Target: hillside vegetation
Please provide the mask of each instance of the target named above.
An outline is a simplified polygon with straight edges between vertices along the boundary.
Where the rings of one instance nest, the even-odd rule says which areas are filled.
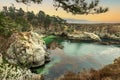
[[[44,30],[48,31],[46,30],[50,29],[48,30],[52,29],[57,30],[59,28],[61,28],[66,21],[61,18],[57,16],[50,16],[46,14],[42,11],[38,11],[40,12],[36,14],[32,11],[25,12],[22,8],[16,9],[16,7],[12,6],[8,7],[4,6],[2,11],[0,11],[0,35],[6,37],[10,36],[12,33],[17,32],[21,32],[33,30],[34,28],[38,28]]]

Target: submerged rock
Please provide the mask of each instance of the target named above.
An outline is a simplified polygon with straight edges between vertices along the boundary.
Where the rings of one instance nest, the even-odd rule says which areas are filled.
[[[40,36],[36,33],[32,32],[25,32],[23,33],[17,33],[12,35],[11,38],[12,39],[14,39],[12,43],[10,45],[6,52],[6,56],[5,57],[6,59],[9,63],[23,66],[30,67],[37,67],[45,64],[46,60],[50,60],[48,59],[49,57],[49,55],[47,51],[46,50],[46,46],[44,42]]]
[[[99,41],[101,41],[101,40],[99,36],[93,33],[85,32],[80,32],[76,33],[71,33],[67,34],[68,38],[71,39],[84,40]]]

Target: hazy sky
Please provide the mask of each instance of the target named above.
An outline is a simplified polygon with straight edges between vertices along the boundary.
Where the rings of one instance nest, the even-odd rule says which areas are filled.
[[[99,0],[101,1],[100,4],[101,6],[105,7],[109,7],[109,11],[106,13],[101,14],[89,15],[85,16],[87,15],[72,15],[71,13],[67,13],[67,12],[61,9],[57,9],[59,10],[57,12],[53,6],[53,1],[51,0],[43,0],[42,4],[30,4],[29,9],[28,7],[29,11],[33,11],[32,10],[36,13],[40,10],[44,11],[46,14],[59,16],[63,18],[68,18],[77,19],[84,20],[95,21],[110,22],[120,22],[120,0]],[[22,7],[26,12],[26,5],[25,5],[21,3],[16,3],[15,0],[0,0],[0,8],[1,10],[3,6],[10,6],[12,2],[17,8],[18,8]]]

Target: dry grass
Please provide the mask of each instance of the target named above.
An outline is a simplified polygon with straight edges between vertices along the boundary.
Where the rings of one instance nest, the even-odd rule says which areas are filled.
[[[89,71],[83,71],[79,73],[77,73],[77,74],[72,72],[68,72],[63,75],[58,79],[56,80],[120,80],[120,58],[119,58],[115,60],[113,64],[108,65],[103,68],[99,70],[96,70],[92,69]]]

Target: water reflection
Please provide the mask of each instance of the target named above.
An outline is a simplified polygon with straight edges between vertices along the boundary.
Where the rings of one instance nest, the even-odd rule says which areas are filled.
[[[89,69],[92,68],[97,69],[101,68],[106,65],[112,63],[112,61],[116,58],[120,56],[120,48],[113,46],[101,45],[90,43],[71,43],[67,41],[63,41],[65,42],[62,42],[63,47],[64,46],[63,50],[62,50],[58,48],[57,48],[54,50],[50,50],[51,54],[52,53],[50,56],[52,59],[52,61],[46,65],[42,73],[47,75],[45,77],[46,79],[44,80],[55,80],[53,79],[61,75],[67,71],[79,72],[85,68],[85,69]]]

